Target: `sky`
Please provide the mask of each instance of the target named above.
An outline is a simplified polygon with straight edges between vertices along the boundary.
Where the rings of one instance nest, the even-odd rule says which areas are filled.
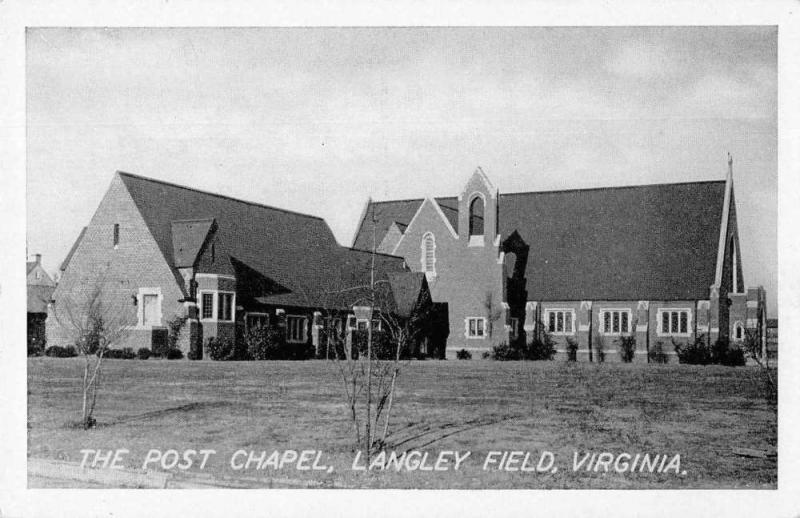
[[[476,167],[481,166],[501,192],[530,191],[725,179],[728,151],[734,156],[734,184],[745,283],[767,287],[769,315],[777,315],[777,31],[776,27],[500,28],[27,29],[27,251],[42,254],[45,269],[55,272],[82,228],[87,225],[117,169],[261,203],[324,217],[341,244],[350,245],[367,197],[378,200],[456,195]]]

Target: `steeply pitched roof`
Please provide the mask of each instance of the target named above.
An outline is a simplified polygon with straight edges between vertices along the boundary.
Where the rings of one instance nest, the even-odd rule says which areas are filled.
[[[424,284],[426,280],[425,274],[421,272],[409,272],[391,272],[387,275],[395,303],[395,310],[398,315],[402,317],[406,317],[410,316],[417,303]]]
[[[210,229],[209,221],[213,219],[216,225],[214,241],[217,256],[226,258],[211,265],[201,260],[197,266],[200,272],[236,274],[244,266],[270,280],[266,284],[277,288],[275,292],[253,297],[261,302],[301,306],[315,306],[324,302],[325,292],[357,281],[363,284],[369,269],[365,267],[363,252],[351,250],[339,245],[325,221],[317,217],[224,196],[126,173],[118,172],[164,256],[173,269],[193,262],[192,255],[205,238],[204,229]],[[380,268],[402,268],[403,258],[377,255]],[[185,221],[202,222],[188,228]]]
[[[66,257],[62,263],[60,267],[60,271],[65,271],[71,259],[78,247],[83,238],[86,231],[88,227],[83,227],[76,240],[73,244]]]
[[[33,285],[27,285],[27,313],[47,313],[47,305],[50,301],[55,287],[51,286]]]
[[[179,268],[184,267],[192,267],[197,259],[198,254],[214,224],[214,218],[205,218],[207,219],[175,221],[171,222],[172,232],[172,244],[174,259],[174,266]]]
[[[658,300],[705,299],[713,282],[725,185],[724,181],[684,183],[590,189],[502,194],[499,198],[499,230],[503,240],[516,230],[530,247],[526,270],[527,290],[532,300]],[[391,202],[375,202],[378,229],[385,228],[393,221],[410,222],[422,199]],[[361,243],[369,233],[367,223],[363,221],[355,243]],[[438,198],[439,206],[457,207],[456,198]]]
[[[26,274],[30,274],[32,270],[33,270],[37,263],[36,261],[28,261],[30,262],[26,262]]]
[[[358,232],[352,247],[360,249],[372,249],[371,225],[372,209],[374,209],[374,217],[376,221],[376,241],[379,245],[392,223],[397,223],[404,226],[398,228],[403,232],[414,216],[423,200],[419,199],[373,202],[366,212],[360,223]],[[456,197],[443,197],[435,199],[453,228],[458,232],[458,201]]]

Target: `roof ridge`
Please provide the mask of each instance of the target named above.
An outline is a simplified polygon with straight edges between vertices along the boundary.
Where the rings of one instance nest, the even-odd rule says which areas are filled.
[[[209,217],[207,218],[203,218],[183,219],[171,220],[170,223],[181,223],[198,222],[209,221],[213,221],[216,219],[213,217]]]
[[[612,186],[589,187],[583,188],[559,189],[532,191],[508,192],[500,192],[499,196],[511,196],[529,194],[544,194],[564,192],[572,192],[602,190],[610,190],[651,187],[697,184],[724,183],[724,179],[719,180],[701,180],[678,182],[664,182],[658,183]],[[398,203],[418,201],[422,202],[426,197],[412,198],[393,200],[372,201],[373,204]],[[439,196],[429,197],[438,202],[439,199],[458,198],[454,195],[452,196]]]
[[[707,180],[676,182],[668,182],[645,184],[626,185],[616,186],[593,187],[566,189],[559,189],[535,191],[510,192],[506,193],[500,192],[499,196],[510,196],[530,194],[545,194],[567,192],[596,191],[597,190],[613,190],[671,186],[699,184],[725,183],[725,179],[721,180]]]
[[[230,196],[203,190],[162,180],[117,170],[116,174],[136,179],[178,188],[194,192],[228,200],[258,207],[290,214],[324,221],[323,217],[298,212],[291,210],[242,199]]]

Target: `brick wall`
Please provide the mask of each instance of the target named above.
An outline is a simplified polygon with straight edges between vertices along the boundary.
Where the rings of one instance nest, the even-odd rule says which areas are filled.
[[[151,347],[152,330],[138,326],[140,309],[135,303],[139,288],[161,288],[161,325],[165,326],[169,319],[184,313],[185,309],[179,300],[184,296],[178,283],[119,176],[115,175],[110,186],[90,222],[84,235],[60,281],[53,295],[55,302],[49,309],[47,323],[48,345],[68,345],[74,343],[76,333],[67,322],[66,313],[67,304],[79,310],[93,289],[99,287],[109,315],[132,326],[128,333],[113,347]],[[115,247],[113,242],[114,224],[119,224],[119,244]],[[183,333],[182,341],[188,348],[188,333]]]

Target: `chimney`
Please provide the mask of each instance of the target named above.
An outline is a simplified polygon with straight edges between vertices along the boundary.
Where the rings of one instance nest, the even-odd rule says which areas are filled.
[[[37,254],[39,253],[35,254],[35,263],[38,265],[42,264],[41,263],[41,254]]]

